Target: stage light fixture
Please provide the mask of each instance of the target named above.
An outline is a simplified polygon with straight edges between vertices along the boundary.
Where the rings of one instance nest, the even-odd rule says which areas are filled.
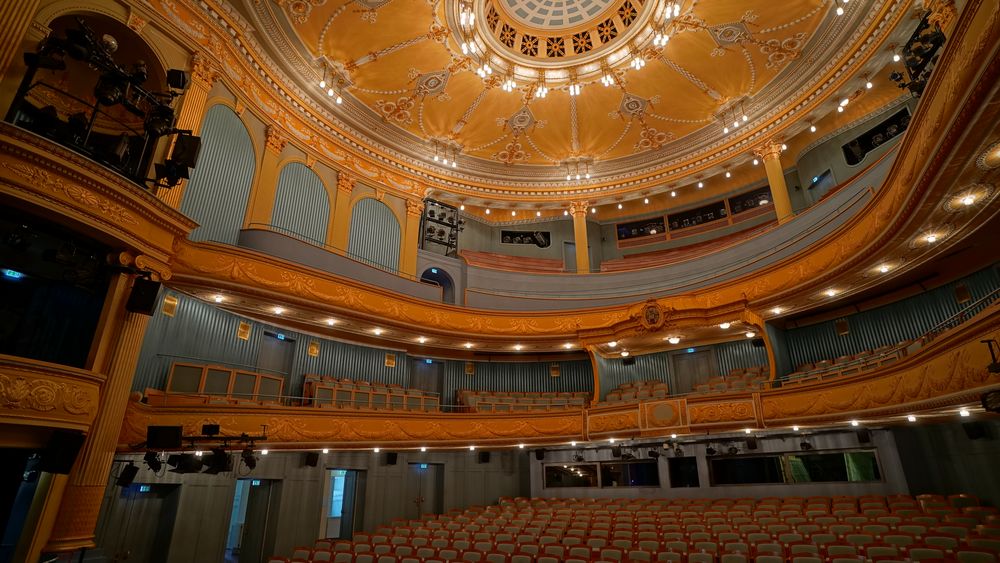
[[[652,449],[648,451],[648,457],[652,459],[657,459],[660,457],[660,453],[656,450]]]
[[[241,459],[244,464],[251,471],[255,469],[257,464],[257,459],[254,455],[254,451],[251,447],[247,447],[242,451],[241,455]]]
[[[212,448],[211,455],[207,457],[206,463],[206,467],[203,472],[207,474],[217,474],[221,472],[227,472],[232,470],[232,456],[220,448]]]
[[[147,451],[143,459],[149,470],[155,473],[159,473],[162,468],[162,462],[159,458],[158,452],[151,451]]]
[[[710,446],[708,446],[705,451],[707,457],[708,456],[714,456],[718,454],[718,452],[714,447]]]
[[[813,449],[813,445],[808,441],[804,440],[800,443],[800,449],[804,451],[809,451]]]

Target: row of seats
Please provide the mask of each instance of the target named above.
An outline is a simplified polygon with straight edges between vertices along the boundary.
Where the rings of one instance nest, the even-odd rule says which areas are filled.
[[[948,558],[964,562],[995,561],[1000,545],[1000,515],[995,508],[980,506],[976,498],[966,495],[894,496],[690,500],[670,499],[502,499],[497,507],[473,507],[419,520],[397,521],[370,534],[356,533],[352,541],[320,540],[316,546],[297,548],[291,561],[424,561],[548,562],[553,561],[685,561],[697,563],[740,562],[776,563],[805,557],[829,563],[842,563],[838,559],[885,561]]]
[[[825,360],[798,366],[797,371],[790,374],[781,382],[783,386],[791,385],[855,374],[876,369],[896,362],[907,355],[909,347],[916,342],[905,339],[894,346],[888,345],[872,350],[866,350],[854,355],[846,355],[830,360]]]
[[[613,390],[606,394],[604,401],[608,403],[628,402],[664,398],[669,395],[669,389],[667,383],[659,380],[641,380],[621,384]]]
[[[467,407],[472,412],[499,412],[553,410],[570,408],[579,409],[586,407],[590,393],[586,392],[503,392],[462,389],[457,392],[458,403]]]
[[[561,273],[565,270],[563,261],[559,259],[536,258],[516,256],[484,251],[461,250],[458,255],[465,260],[468,265],[492,269],[520,272],[553,273]]]
[[[440,397],[435,393],[414,389],[405,388],[396,384],[383,384],[360,380],[340,379],[334,377],[306,374],[302,392],[312,406],[323,408],[360,409],[413,411],[438,411],[440,407]]]
[[[751,391],[765,389],[770,377],[766,366],[756,366],[751,368],[741,368],[732,370],[728,376],[716,376],[711,378],[706,382],[695,386],[694,393],[699,394],[704,394]]]

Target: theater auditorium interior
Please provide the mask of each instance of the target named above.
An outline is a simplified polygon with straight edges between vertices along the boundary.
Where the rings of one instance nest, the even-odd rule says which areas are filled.
[[[1000,0],[0,0],[0,563],[572,563],[609,562],[754,563],[999,562],[1000,539]]]

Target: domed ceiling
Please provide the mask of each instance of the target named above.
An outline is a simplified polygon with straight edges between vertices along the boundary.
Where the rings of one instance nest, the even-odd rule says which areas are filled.
[[[801,108],[803,99],[839,93],[823,91],[832,81],[821,82],[824,71],[849,59],[858,46],[872,43],[863,31],[891,11],[893,3],[876,0],[710,0],[687,0],[678,3],[655,0],[274,0],[256,3],[256,17],[281,36],[265,37],[281,52],[293,51],[324,79],[324,89],[311,84],[317,94],[360,130],[423,165],[472,183],[506,183],[512,191],[568,180],[584,184],[613,181],[620,186],[631,176],[656,173],[667,182],[704,168],[715,159],[750,155],[751,143],[762,141],[777,119]]]

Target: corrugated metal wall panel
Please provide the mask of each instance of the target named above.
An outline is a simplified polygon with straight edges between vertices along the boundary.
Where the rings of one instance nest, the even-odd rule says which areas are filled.
[[[720,375],[725,375],[736,369],[760,366],[766,366],[768,362],[766,348],[753,346],[751,339],[745,338],[741,340],[726,342],[714,345],[716,353]]]
[[[396,384],[406,387],[409,382],[409,363],[407,354],[403,352],[360,346],[303,335],[301,345],[296,349],[295,372],[300,375],[311,374],[332,376],[385,384]],[[308,345],[312,340],[320,344],[319,357],[309,357],[307,353]],[[385,358],[387,353],[395,354],[396,364],[394,368],[385,366]]]
[[[916,338],[963,309],[969,304],[958,305],[955,294],[955,287],[960,284],[966,284],[974,302],[1000,286],[1000,279],[995,268],[988,268],[965,278],[924,293],[878,308],[846,316],[849,332],[844,336],[838,336],[834,320],[809,326],[789,329],[785,332],[789,354],[793,367],[826,359],[834,359],[838,357],[897,343],[904,340]]]
[[[191,233],[190,239],[195,241],[210,240],[235,245],[243,223],[256,165],[253,146],[249,133],[237,115],[229,108],[223,105],[216,105],[208,110],[201,131],[202,146],[197,164],[186,187],[181,204],[181,211],[196,221],[201,225]]]
[[[668,352],[632,356],[635,360],[634,365],[624,365],[623,358],[617,357],[607,359],[597,356],[597,365],[600,376],[600,397],[603,399],[607,392],[612,390],[625,383],[644,380],[657,380],[669,383],[670,365]]]
[[[401,244],[401,234],[399,222],[388,206],[375,199],[365,198],[358,201],[352,209],[350,228],[348,251],[352,257],[392,271],[398,270]]]
[[[310,169],[302,163],[292,162],[283,167],[279,176],[271,222],[275,226],[290,234],[296,234],[311,242],[322,245],[325,241],[330,213],[329,199],[320,178]]]
[[[557,362],[475,362],[475,375],[465,375],[465,361],[447,360],[445,364],[445,377],[443,393],[443,400],[453,404],[457,390],[464,389],[499,391],[545,392],[593,392],[593,376],[591,362],[587,360],[578,360]],[[555,363],[560,366],[560,377],[550,377],[549,365]]]

